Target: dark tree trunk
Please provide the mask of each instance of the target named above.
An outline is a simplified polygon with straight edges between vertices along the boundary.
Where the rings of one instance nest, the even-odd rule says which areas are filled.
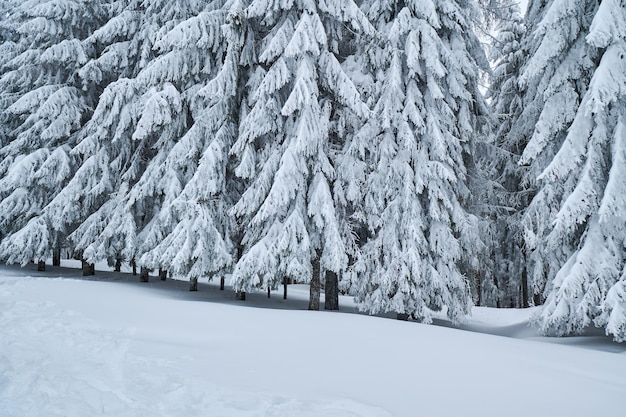
[[[189,290],[192,291],[198,291],[198,278],[196,277],[192,277],[190,280],[190,286]]]
[[[235,295],[235,299],[241,301],[245,301],[246,299],[246,292],[244,291],[236,291]],[[244,246],[238,243],[237,248],[237,261],[238,261],[242,258],[243,254]]]
[[[226,277],[222,276],[220,278],[220,289],[222,292],[225,288],[225,278]]]
[[[37,270],[40,271],[45,271],[45,261],[38,261]]]
[[[142,267],[140,269],[140,282],[149,282],[149,273],[148,268]]]
[[[135,277],[137,274],[137,267],[135,259],[136,258],[132,258],[131,263],[132,269],[132,273]]]
[[[58,245],[53,249],[52,258],[52,265],[56,267],[60,266],[61,264],[61,248],[60,244],[56,244]]]
[[[88,263],[86,260],[82,259],[82,275],[84,276],[88,276],[95,275],[95,265],[92,263]]]
[[[533,301],[535,306],[539,306],[543,304],[543,300],[541,294],[534,294]]]
[[[529,306],[528,282],[527,274],[527,270],[525,266],[522,268],[521,281],[522,303],[522,307],[524,308],[528,308]]]
[[[116,258],[115,266],[114,268],[114,272],[121,272],[122,259],[120,258]]]
[[[320,275],[320,258],[316,255],[312,262],[312,274],[310,282],[310,289],[309,310],[320,310],[320,294],[321,290]]]
[[[339,310],[339,296],[338,277],[336,273],[332,271],[327,270],[325,273],[325,310]]]
[[[287,300],[288,282],[289,281],[287,277],[284,277],[283,280],[283,299],[286,300]]]
[[[405,313],[397,313],[397,320],[406,321],[408,321],[409,317],[409,314]]]
[[[167,276],[168,274],[167,270],[161,269],[160,267],[158,275],[160,280],[162,281],[166,281],[167,280]]]
[[[472,271],[473,276],[474,274],[476,284],[477,296],[477,300],[476,305],[481,307],[482,303],[482,280],[480,274],[479,274],[474,271]]]
[[[501,298],[499,295],[496,300],[496,308],[501,308]],[[494,278],[494,286],[495,284],[496,288],[499,288],[499,283],[497,279],[498,278]]]
[[[267,297],[268,299],[271,298],[271,289],[269,286],[267,289]]]

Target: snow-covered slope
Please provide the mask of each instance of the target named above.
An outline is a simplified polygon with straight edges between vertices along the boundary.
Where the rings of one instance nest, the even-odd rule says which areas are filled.
[[[214,284],[201,283],[199,293],[189,293],[185,282],[172,281],[141,284],[131,275],[99,272],[93,280],[82,280],[77,270],[49,267],[47,273],[37,273],[31,265],[25,269],[0,267],[0,417],[104,416],[127,417],[317,417],[520,416],[533,415],[566,416],[617,415],[623,412],[626,395],[626,347],[599,335],[562,339],[541,339],[526,325],[530,311],[477,308],[462,330],[441,326],[432,326],[355,314],[348,298],[342,298],[343,312],[306,312],[306,287],[290,286],[290,300],[284,302],[277,291],[269,301],[265,294],[251,294],[246,302],[235,301],[231,291],[220,292]]]

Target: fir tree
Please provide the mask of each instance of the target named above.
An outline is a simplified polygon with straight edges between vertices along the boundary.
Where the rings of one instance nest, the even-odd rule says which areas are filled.
[[[526,21],[529,28],[533,28],[527,43],[530,57],[521,74],[520,82],[523,89],[523,112],[511,129],[510,136],[524,146],[519,163],[525,167],[527,173],[522,183],[521,191],[530,193],[533,197],[525,211],[523,219],[525,256],[529,290],[535,305],[543,303],[548,285],[573,251],[576,243],[554,245],[548,244],[548,238],[563,195],[560,184],[538,180],[557,152],[564,140],[580,106],[582,97],[586,93],[599,53],[584,40],[597,6],[595,2],[586,1],[577,3],[559,2],[547,4],[540,2],[530,2]]]
[[[191,107],[194,94],[212,73],[214,63],[205,51],[215,49],[219,39],[219,21],[204,21],[212,8],[220,9],[222,2],[208,4],[198,1],[131,3],[92,37],[90,42],[111,44],[103,49],[103,55],[89,67],[89,77],[107,77],[116,79],[105,88],[94,114],[83,130],[83,139],[72,152],[81,156],[83,163],[72,180],[56,200],[52,208],[71,225],[79,226],[70,238],[78,250],[83,250],[90,261],[108,259],[111,264],[121,258],[132,263],[159,241],[172,226],[167,223],[165,231],[152,230],[160,225],[155,221],[161,209],[168,210],[181,189],[181,178],[167,166],[167,157],[177,140],[185,135],[191,122]],[[111,72],[122,57],[125,65],[116,72]],[[152,246],[146,248],[143,242],[151,238]]]
[[[492,142],[482,143],[477,162],[489,180],[474,188],[477,199],[485,203],[483,212],[490,221],[483,228],[484,240],[489,241],[490,254],[481,261],[491,265],[489,269],[493,271],[493,279],[484,283],[492,288],[483,288],[486,303],[491,305],[515,307],[527,307],[530,303],[525,269],[523,231],[520,225],[524,210],[528,205],[532,194],[531,190],[524,190],[522,184],[525,180],[526,169],[518,164],[525,145],[524,139],[512,134],[513,127],[519,123],[523,109],[523,95],[519,83],[519,76],[527,58],[526,45],[521,45],[526,31],[518,6],[514,4],[505,9],[495,28],[496,36],[490,48],[490,60],[495,63],[489,86],[489,97],[491,101],[491,111],[496,121],[496,128]]]
[[[559,48],[553,45],[557,22],[561,28],[557,40],[567,40],[556,45],[576,51],[577,62],[564,61],[561,65],[577,68],[581,62],[589,65],[588,73],[592,78],[576,77],[575,82],[585,82],[580,101],[567,122],[567,132],[557,152],[539,177],[541,189],[531,204],[530,214],[535,216],[530,225],[539,259],[545,260],[549,280],[547,300],[539,318],[543,333],[562,335],[581,332],[592,323],[603,327],[619,341],[626,340],[626,301],[624,297],[626,248],[626,190],[625,173],[626,139],[624,127],[626,108],[626,10],[618,0],[606,0],[600,4],[594,1],[571,4],[554,3],[549,7],[540,26],[545,29],[538,53],[550,51],[549,59],[558,57]],[[528,158],[537,154],[544,137],[536,132],[525,152]],[[550,61],[535,56],[526,71],[531,77]],[[560,85],[571,83],[570,79],[557,78]],[[548,217],[540,223],[536,220],[539,213]],[[572,32],[563,31],[563,26],[571,28]],[[578,102],[568,97],[568,104]],[[545,111],[555,112],[550,109],[546,103]],[[549,275],[554,270],[554,279]]]
[[[250,110],[242,122],[233,152],[239,161],[236,172],[239,177],[250,179],[249,185],[231,212],[241,220],[245,231],[243,240],[246,250],[236,266],[232,278],[235,290],[248,291],[254,288],[275,288],[286,278],[311,283],[310,309],[319,309],[320,274],[324,269],[340,275],[347,266],[348,256],[333,190],[336,173],[330,154],[331,141],[329,132],[333,115],[342,108],[348,108],[361,117],[368,116],[368,110],[337,58],[344,41],[338,37],[344,24],[357,34],[372,35],[373,29],[353,1],[335,1],[283,3],[260,0],[254,0],[246,9],[246,15],[261,38],[258,63],[249,81],[250,93],[247,99]]]
[[[233,262],[235,244],[231,241],[234,227],[227,213],[237,197],[237,187],[229,170],[229,154],[239,122],[238,106],[245,72],[254,60],[251,32],[241,17],[243,10],[240,1],[228,2],[215,13],[223,20],[212,28],[222,28],[222,32],[217,31],[212,50],[220,50],[220,45],[228,45],[223,61],[216,74],[195,96],[197,107],[194,111],[195,121],[190,130],[172,149],[167,158],[166,167],[178,174],[177,178],[186,178],[177,197],[172,200],[167,210],[160,209],[162,214],[155,218],[155,223],[173,225],[161,241],[157,241],[153,230],[144,246],[151,247],[151,241],[157,242],[142,257],[141,262],[147,265],[168,268],[175,276],[190,279],[193,289],[199,277],[225,276]]]
[[[367,12],[379,31],[387,36],[384,43],[369,52],[372,67],[379,71],[375,115],[360,133],[363,151],[370,171],[364,176],[363,215],[371,236],[362,248],[362,258],[355,264],[352,288],[359,308],[370,313],[389,311],[412,316],[421,321],[430,322],[433,312],[447,308],[448,316],[456,322],[467,313],[471,304],[464,268],[478,268],[471,247],[477,243],[477,219],[468,212],[467,167],[480,125],[478,120],[486,110],[477,87],[481,49],[474,34],[466,7],[475,7],[474,3],[441,1],[381,2],[375,1],[367,4]]]
[[[4,138],[4,146],[0,151],[0,172],[3,178],[0,184],[1,209],[0,226],[5,237],[0,245],[0,257],[9,262],[27,263],[32,260],[42,261],[50,255],[53,248],[60,251],[60,243],[66,232],[58,220],[47,215],[45,208],[67,181],[73,171],[73,162],[69,151],[84,120],[90,113],[97,98],[89,87],[81,84],[77,73],[89,58],[89,51],[83,42],[102,22],[106,16],[102,1],[89,1],[52,0],[27,2],[13,10],[5,22],[14,32],[14,42],[5,45],[10,51],[11,59],[4,65],[0,85],[0,93],[3,110],[2,117],[8,133]]]

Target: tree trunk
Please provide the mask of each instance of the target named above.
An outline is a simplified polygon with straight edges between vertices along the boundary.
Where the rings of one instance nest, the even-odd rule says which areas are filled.
[[[543,302],[541,294],[534,294],[533,301],[535,306],[539,306],[543,304]]]
[[[496,300],[496,308],[501,308],[501,298],[499,295]],[[499,288],[499,283],[497,278],[494,278],[494,285],[497,287],[495,288]]]
[[[52,265],[57,267],[61,265],[61,248],[60,244],[56,244],[58,245],[53,249],[52,258]]]
[[[522,268],[521,281],[522,303],[522,307],[524,308],[528,308],[529,306],[528,282],[527,275],[527,270],[525,266]]]
[[[95,266],[93,263],[89,263],[84,259],[82,259],[82,275],[84,276],[88,276],[95,275]]]
[[[132,258],[131,263],[132,268],[132,272],[133,276],[136,276],[137,274],[137,267],[136,263],[135,258]]]
[[[168,274],[167,270],[161,269],[160,267],[158,275],[160,280],[162,281],[166,281],[167,279],[167,274]]]
[[[222,276],[220,278],[220,289],[222,292],[225,288],[225,278],[226,277]]]
[[[115,262],[114,272],[121,272],[122,259],[118,257],[117,259],[116,257],[116,264]]]
[[[198,279],[197,277],[194,277],[190,278],[190,286],[189,290],[193,292],[198,291]]]
[[[246,295],[245,291],[236,291],[235,295],[235,299],[241,301],[245,301],[246,299]],[[237,261],[241,260],[243,253],[244,248],[242,244],[241,243],[237,245],[237,253],[236,258],[237,256]]]
[[[405,313],[397,313],[397,320],[406,321],[408,321],[409,317],[409,314]]]
[[[288,283],[288,279],[287,277],[283,277],[283,299],[286,300],[287,300]]]
[[[40,271],[45,271],[45,261],[38,261],[38,263],[37,270]]]
[[[325,273],[325,310],[339,310],[339,296],[338,277],[336,273],[332,271],[327,270]]]
[[[149,275],[148,268],[142,267],[140,269],[140,282],[149,282]]]
[[[479,274],[474,271],[472,271],[473,276],[474,274],[476,284],[477,296],[477,301],[476,305],[481,307],[482,303],[482,280],[480,274]]]
[[[267,297],[268,299],[271,298],[271,289],[269,286],[267,289]]]
[[[320,294],[321,290],[320,275],[320,258],[316,255],[312,262],[312,274],[310,282],[310,289],[309,310],[320,310]]]

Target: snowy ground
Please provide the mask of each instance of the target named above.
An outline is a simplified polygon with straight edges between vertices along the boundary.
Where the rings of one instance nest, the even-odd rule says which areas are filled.
[[[78,270],[48,266],[47,273],[38,273],[32,265],[25,268],[0,267],[0,417],[104,416],[127,417],[278,417],[557,416],[622,416],[626,403],[626,344],[616,344],[598,333],[581,337],[557,339],[540,338],[526,324],[531,311],[478,308],[461,330],[452,328],[442,320],[433,326],[354,314],[348,298],[342,298],[343,312],[306,312],[306,287],[290,286],[290,300],[284,302],[276,292],[270,301],[265,294],[251,294],[246,302],[234,301],[232,291],[220,292],[215,284],[201,283],[199,293],[188,293],[187,283],[174,281],[141,283],[132,275],[99,272],[95,279],[83,280]]]

